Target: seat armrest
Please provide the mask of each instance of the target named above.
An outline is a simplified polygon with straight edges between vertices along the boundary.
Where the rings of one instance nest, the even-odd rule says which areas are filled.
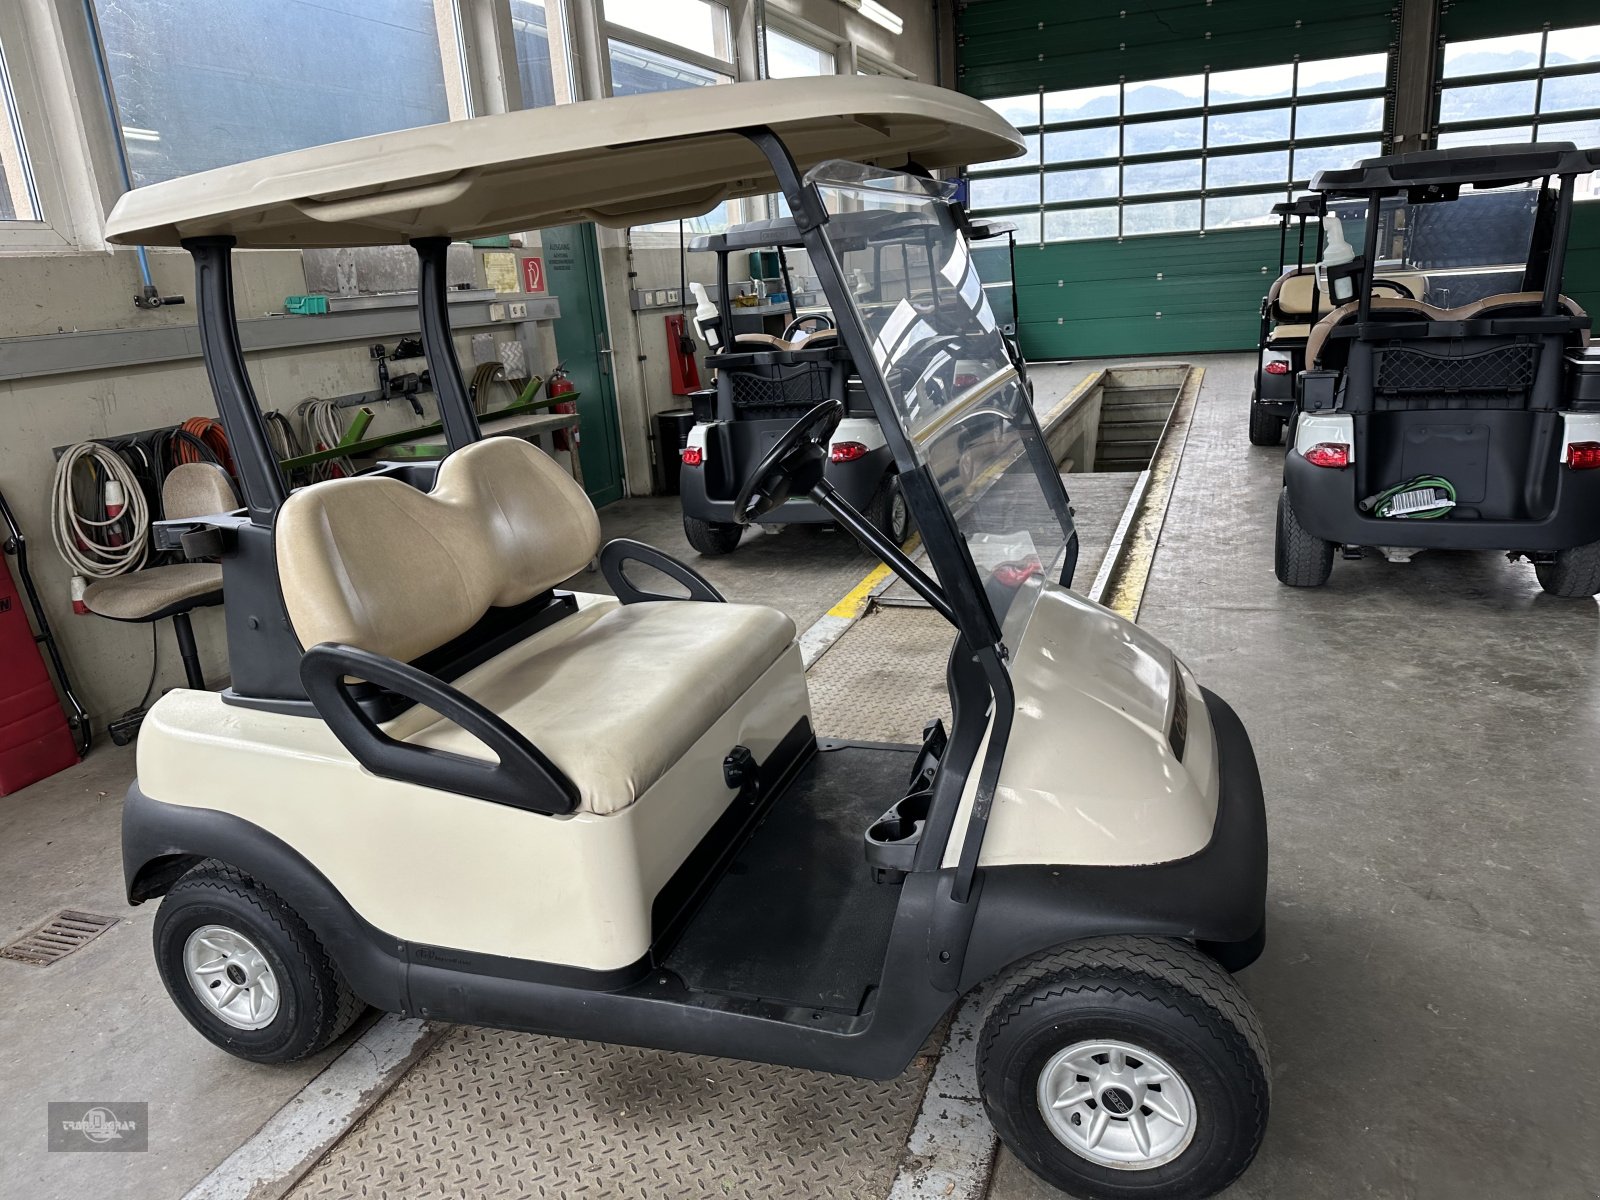
[[[365,769],[378,777],[473,797],[547,815],[562,815],[575,811],[580,800],[576,786],[522,734],[483,705],[416,667],[357,647],[324,642],[308,650],[301,659],[300,678],[310,701],[338,739]],[[495,762],[402,742],[388,736],[352,697],[350,677],[381,686],[423,705],[478,739],[496,756]]]
[[[679,600],[725,602],[725,598],[709,581],[692,568],[655,548],[632,539],[620,538],[608,541],[599,553],[599,565],[603,576],[619,600],[624,604],[646,601]],[[626,577],[625,564],[631,561],[640,562],[683,584],[688,590],[688,596],[669,595],[643,590]]]

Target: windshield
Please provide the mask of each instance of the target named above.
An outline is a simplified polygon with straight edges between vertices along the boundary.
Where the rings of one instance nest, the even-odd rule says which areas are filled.
[[[1377,277],[1401,279],[1416,299],[1444,308],[1456,307],[1493,295],[1520,291],[1533,237],[1539,189],[1529,186],[1483,190],[1463,186],[1458,199],[1413,203],[1398,195],[1381,200]],[[1330,200],[1329,210],[1342,220],[1347,241],[1359,251],[1363,245],[1371,201],[1364,198]]]
[[[892,419],[900,426],[919,465],[927,468],[962,534],[1003,637],[1010,641],[1019,636],[1044,580],[1062,580],[1071,528],[1064,491],[1040,436],[1027,390],[1008,349],[944,184],[854,164],[834,162],[815,167],[807,179],[819,189],[830,216],[826,234],[839,257],[852,302],[888,388]],[[948,577],[957,564],[933,564],[947,585],[962,586]]]

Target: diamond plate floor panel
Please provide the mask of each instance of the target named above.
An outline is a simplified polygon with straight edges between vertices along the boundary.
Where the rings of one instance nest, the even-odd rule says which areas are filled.
[[[943,618],[929,608],[885,607],[874,610],[850,627],[808,672],[814,725],[819,735],[869,741],[919,743],[925,722],[937,715],[950,725],[951,713],[944,675],[955,631]]]
[[[463,1197],[653,1200],[683,1197],[783,1197],[852,1200],[885,1195],[896,1171],[932,1063],[926,1052],[895,1081],[874,1082],[733,1061],[464,1027],[453,1030],[392,1089],[346,1137],[316,1164],[291,1194],[299,1200],[401,1196],[409,1200],[458,1200]]]

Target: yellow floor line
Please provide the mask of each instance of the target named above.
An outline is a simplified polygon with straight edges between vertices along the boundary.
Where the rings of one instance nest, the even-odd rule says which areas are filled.
[[[852,620],[863,615],[869,603],[873,592],[891,573],[891,569],[885,564],[880,563],[859,582],[827,612],[829,616]]]

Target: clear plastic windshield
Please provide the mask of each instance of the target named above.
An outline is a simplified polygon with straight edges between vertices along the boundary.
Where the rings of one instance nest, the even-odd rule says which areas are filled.
[[[1402,197],[1385,197],[1380,203],[1377,278],[1396,281],[1417,299],[1441,307],[1457,307],[1489,296],[1520,291],[1534,232],[1539,190],[1531,185],[1480,190],[1466,185],[1457,199],[1411,203]],[[1340,217],[1347,241],[1360,253],[1371,205],[1367,198],[1331,200],[1328,210]]]
[[[1020,633],[1044,580],[1061,580],[1071,531],[1057,469],[1045,450],[1025,385],[1012,358],[943,184],[852,163],[822,163],[809,174],[830,214],[827,235],[841,263],[854,308],[866,330],[874,358],[886,381],[893,413],[920,465],[927,467],[966,542],[1003,636],[1010,640]],[[949,586],[953,564],[933,564]]]

